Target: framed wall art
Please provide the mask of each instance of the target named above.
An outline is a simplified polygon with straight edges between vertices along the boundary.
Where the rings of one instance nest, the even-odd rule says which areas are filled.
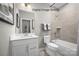
[[[14,4],[12,3],[0,3],[0,21],[2,21],[12,25],[14,24]]]

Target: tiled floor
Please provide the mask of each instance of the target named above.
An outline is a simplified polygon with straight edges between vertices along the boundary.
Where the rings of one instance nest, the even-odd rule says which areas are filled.
[[[46,52],[45,48],[40,48],[40,56],[49,56]]]

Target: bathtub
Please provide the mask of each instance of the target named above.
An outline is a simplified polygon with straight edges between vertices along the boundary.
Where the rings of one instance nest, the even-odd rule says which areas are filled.
[[[53,40],[51,41],[59,46],[59,47],[57,52],[63,56],[76,56],[77,54],[77,44],[65,41],[64,40],[56,39],[57,40]]]

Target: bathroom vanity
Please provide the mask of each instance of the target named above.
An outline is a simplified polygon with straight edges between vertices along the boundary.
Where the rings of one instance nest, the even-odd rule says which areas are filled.
[[[10,55],[15,56],[38,56],[39,55],[38,44],[38,36],[29,34],[30,35],[23,34],[19,34],[21,35],[17,35],[13,37],[11,37],[10,44]]]

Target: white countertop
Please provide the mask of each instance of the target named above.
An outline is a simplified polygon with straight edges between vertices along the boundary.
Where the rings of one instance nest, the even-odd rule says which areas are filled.
[[[11,35],[10,40],[11,41],[20,40],[27,39],[38,38],[38,36],[34,34],[19,34],[17,35]]]

